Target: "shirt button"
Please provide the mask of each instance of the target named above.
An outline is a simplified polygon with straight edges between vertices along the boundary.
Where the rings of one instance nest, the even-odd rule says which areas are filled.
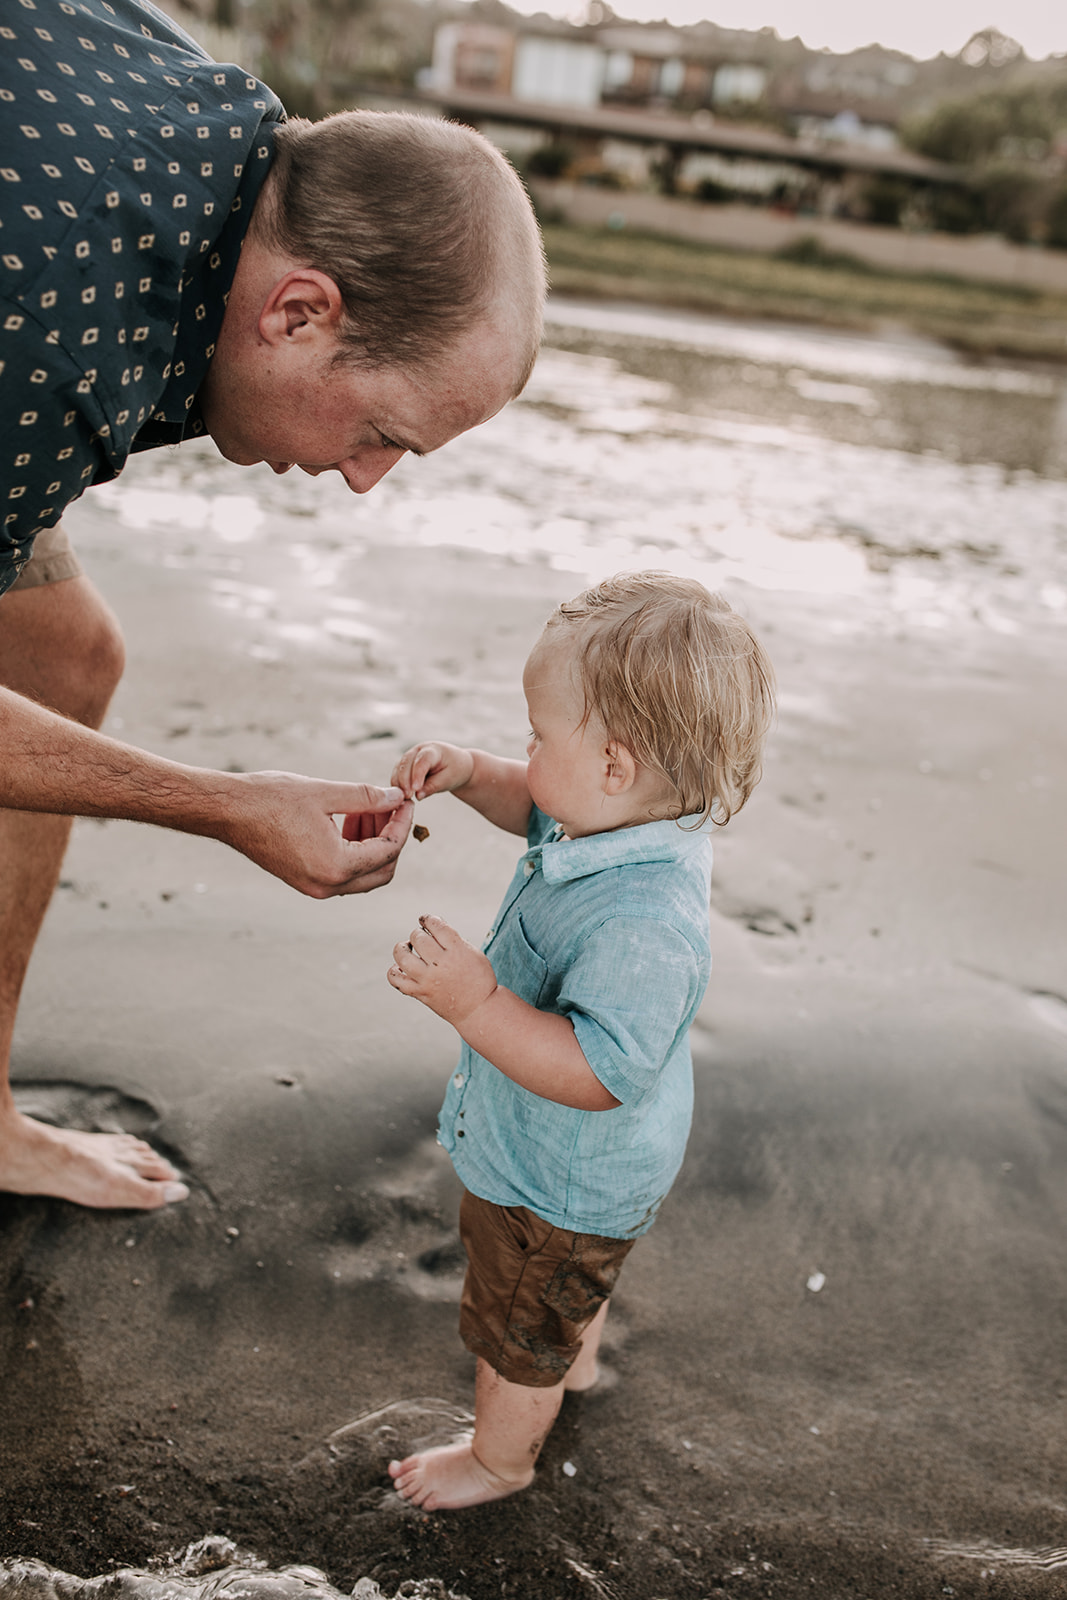
[[[458,1128],[457,1133],[457,1137],[465,1137],[464,1130]]]
[[[535,869],[532,861],[527,860],[524,864],[523,869],[524,876],[528,877],[532,875]]]
[[[461,1088],[465,1081],[463,1074],[458,1071],[454,1076],[452,1081],[455,1088]]]

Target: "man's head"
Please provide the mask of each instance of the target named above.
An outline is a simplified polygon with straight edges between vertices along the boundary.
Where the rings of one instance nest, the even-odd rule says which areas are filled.
[[[357,492],[370,487],[409,449],[423,454],[491,416],[523,388],[537,354],[545,289],[544,251],[529,201],[516,174],[499,152],[473,130],[435,119],[395,113],[347,112],[314,124],[295,120],[277,129],[275,161],[249,227],[215,355],[200,397],[206,423],[224,455],[245,465],[263,459],[280,472],[295,464],[314,472],[338,468]]]
[[[662,794],[663,814],[678,817],[698,815],[724,824],[744,803],[760,777],[762,749],[774,710],[773,668],[747,622],[721,597],[698,583],[662,571],[617,574],[562,605],[551,617],[536,652],[567,652],[579,716],[613,741]]]

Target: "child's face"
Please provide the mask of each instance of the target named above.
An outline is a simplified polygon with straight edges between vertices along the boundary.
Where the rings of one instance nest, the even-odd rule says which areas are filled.
[[[584,703],[577,679],[573,649],[563,640],[546,633],[537,644],[526,663],[524,685],[532,733],[527,745],[529,791],[536,806],[562,824],[567,837],[577,838],[620,826],[610,806],[604,783],[613,763],[607,734],[594,714],[582,725]]]

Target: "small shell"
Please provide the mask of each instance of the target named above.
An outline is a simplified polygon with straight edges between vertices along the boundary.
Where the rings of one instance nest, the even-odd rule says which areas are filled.
[[[429,832],[428,828],[421,824],[417,823],[413,826],[412,833],[416,841],[423,842],[429,837]]]

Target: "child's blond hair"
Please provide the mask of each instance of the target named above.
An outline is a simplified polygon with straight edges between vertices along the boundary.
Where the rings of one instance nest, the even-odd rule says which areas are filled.
[[[743,805],[760,777],[763,744],[774,713],[774,676],[770,661],[746,621],[721,597],[695,581],[659,571],[617,574],[560,606],[547,623],[547,630],[564,630],[573,637],[585,720],[595,714],[611,738],[621,743],[642,766],[661,775],[673,792],[669,808],[676,818],[697,815],[723,825]]]

